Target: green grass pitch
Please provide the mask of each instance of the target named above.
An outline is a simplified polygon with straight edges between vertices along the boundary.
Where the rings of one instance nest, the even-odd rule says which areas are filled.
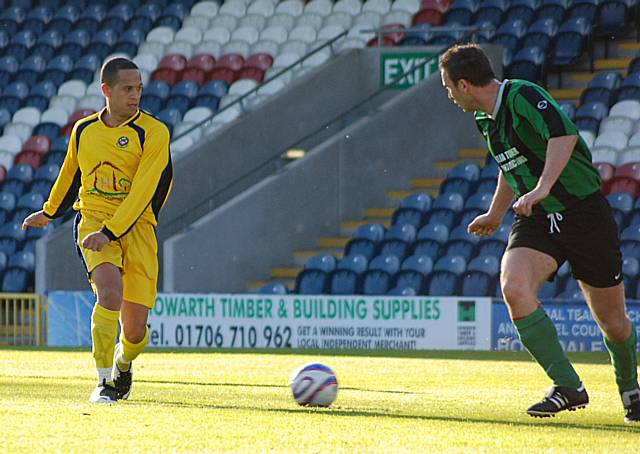
[[[626,425],[606,354],[571,354],[591,396],[589,408],[547,419],[532,419],[524,413],[527,406],[542,397],[550,382],[526,353],[490,352],[382,352],[242,351],[149,351],[134,363],[134,386],[130,400],[112,405],[92,405],[87,400],[95,381],[92,359],[88,350],[0,349],[0,447],[7,452],[215,452],[226,451],[253,452],[506,452],[638,453],[640,442],[640,425]],[[311,409],[298,406],[289,394],[288,379],[292,369],[310,361],[326,363],[337,373],[340,389],[336,402],[329,409]]]

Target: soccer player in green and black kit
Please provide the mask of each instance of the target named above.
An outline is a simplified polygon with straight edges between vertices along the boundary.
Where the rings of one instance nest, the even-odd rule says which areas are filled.
[[[569,261],[573,276],[578,280],[586,300],[604,334],[605,345],[609,351],[624,409],[626,422],[640,422],[640,392],[637,375],[636,330],[626,314],[618,230],[607,201],[600,191],[600,176],[591,163],[591,154],[576,127],[547,92],[536,84],[521,80],[497,80],[485,53],[476,44],[451,47],[442,57],[440,64],[442,82],[451,100],[466,112],[474,112],[478,128],[487,141],[489,151],[501,169],[496,190],[488,211],[474,219],[468,226],[469,231],[480,236],[491,235],[500,225],[515,196],[513,207],[516,216],[502,262],[500,279],[503,296],[523,344],[553,381],[553,386],[542,400],[527,409],[530,416],[547,417],[562,411],[585,407],[590,402],[585,388],[561,347],[555,327],[543,309],[536,295],[545,281],[553,278],[557,270],[565,261]]]

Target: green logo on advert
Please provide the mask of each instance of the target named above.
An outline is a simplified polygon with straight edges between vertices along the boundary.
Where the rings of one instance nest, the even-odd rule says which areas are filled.
[[[476,315],[475,300],[465,300],[463,301],[458,301],[458,322],[476,322]]]

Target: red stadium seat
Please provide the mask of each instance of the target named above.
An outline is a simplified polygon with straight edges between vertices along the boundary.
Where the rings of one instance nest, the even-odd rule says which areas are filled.
[[[21,151],[14,159],[14,165],[21,164],[30,164],[34,169],[38,169],[42,163],[43,157],[44,159],[44,154],[40,153],[36,151]]]
[[[206,80],[206,75],[215,67],[215,59],[212,55],[206,54],[196,54],[189,60],[185,69],[182,73],[182,80],[193,80],[202,85]]]
[[[244,58],[239,54],[225,54],[220,57],[213,68],[207,76],[207,81],[216,80],[222,80],[231,85],[237,78],[237,73],[240,71],[244,64]]]
[[[381,46],[386,47],[392,47],[396,46],[396,42],[392,39],[387,36],[382,36],[382,43],[380,44],[377,37],[373,38],[367,42],[367,47],[375,47],[381,45]]]
[[[274,58],[270,54],[266,53],[257,53],[250,56],[246,61],[243,66],[244,68],[251,67],[257,68],[263,71],[267,71],[272,66]]]
[[[161,60],[158,65],[158,69],[169,69],[177,72],[181,72],[186,68],[187,64],[187,60],[185,56],[181,54],[166,54]]]
[[[430,9],[438,11],[441,13],[447,12],[451,6],[452,1],[448,0],[421,0],[421,9]]]
[[[635,180],[626,178],[620,179],[615,179],[610,182],[608,190],[609,193],[624,192],[631,194],[636,198],[640,193],[640,182]]]
[[[90,115],[96,112],[95,110],[91,109],[81,109],[72,113],[69,118],[68,123],[64,126],[60,132],[60,136],[69,136],[76,122],[81,119]]]
[[[237,73],[236,80],[245,79],[252,79],[259,83],[263,81],[265,73],[264,71],[258,68],[254,67],[244,67]]]
[[[437,26],[442,25],[444,19],[444,15],[440,11],[433,9],[422,9],[413,16],[412,25],[417,25],[427,23]]]
[[[171,85],[173,85],[179,81],[183,71],[176,71],[172,69],[164,68],[160,68],[153,71],[149,79],[153,81],[157,80],[161,80],[165,81]]]
[[[615,179],[623,178],[632,179],[640,182],[640,162],[630,162],[632,163],[625,164],[616,168],[613,177]]]
[[[51,144],[51,140],[49,137],[41,135],[36,135],[29,138],[23,145],[21,151],[31,151],[39,153],[44,155],[50,150]]]
[[[1,165],[0,163],[0,183],[4,182],[6,180],[7,174],[7,170],[4,165]]]
[[[616,170],[614,166],[608,163],[601,162],[599,163],[594,163],[594,165],[599,172],[601,177],[602,182],[601,187],[603,194],[610,194],[609,186],[612,179]]]

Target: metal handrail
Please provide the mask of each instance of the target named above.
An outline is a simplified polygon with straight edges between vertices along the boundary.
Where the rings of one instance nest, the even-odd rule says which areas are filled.
[[[188,135],[195,130],[210,122],[221,113],[238,104],[244,109],[243,101],[249,97],[255,94],[264,86],[277,79],[283,74],[301,64],[305,61],[325,48],[330,47],[333,54],[333,49],[331,46],[338,40],[348,34],[348,30],[346,30],[332,38],[310,52],[306,54],[268,79],[259,84],[255,87],[232,102],[216,112],[209,117],[193,125],[188,129],[179,134],[170,141],[173,143]]]

